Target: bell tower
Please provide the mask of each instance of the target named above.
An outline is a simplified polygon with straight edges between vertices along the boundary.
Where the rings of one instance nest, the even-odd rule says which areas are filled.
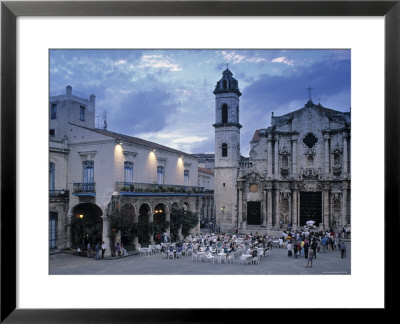
[[[227,68],[223,73],[222,77],[217,83],[214,91],[215,99],[215,124],[212,125],[215,129],[215,158],[214,181],[214,196],[216,208],[216,222],[220,224],[222,231],[232,230],[237,227],[237,190],[236,186],[240,159],[240,128],[242,127],[239,122],[239,98],[241,94],[238,87],[238,81],[233,76],[232,72]]]

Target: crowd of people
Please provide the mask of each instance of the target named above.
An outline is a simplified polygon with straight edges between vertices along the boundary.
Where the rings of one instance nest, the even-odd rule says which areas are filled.
[[[335,232],[332,227],[328,230],[312,230],[306,226],[298,230],[292,230],[292,226],[288,226],[287,230],[283,230],[279,238],[259,234],[257,231],[255,235],[251,233],[246,235],[212,232],[195,235],[191,234],[185,238],[183,242],[178,242],[172,243],[167,232],[160,233],[157,237],[157,246],[159,246],[159,252],[166,254],[173,253],[175,259],[192,253],[205,252],[206,257],[211,257],[220,253],[233,260],[239,257],[247,256],[252,261],[259,260],[261,256],[269,254],[273,247],[287,249],[287,253],[288,257],[298,258],[303,257],[308,261],[306,267],[312,267],[312,261],[317,258],[317,253],[324,253],[334,251],[340,251],[341,258],[346,258],[346,244],[344,239],[349,237],[349,230],[344,227],[342,231]],[[103,241],[102,244],[97,243],[92,251],[91,243],[88,243],[86,252],[88,257],[94,252],[96,261],[100,258],[104,258],[104,254],[106,250],[106,245]],[[123,245],[117,242],[115,246],[115,252],[118,257],[129,255]],[[79,255],[83,252],[79,249],[77,251]]]

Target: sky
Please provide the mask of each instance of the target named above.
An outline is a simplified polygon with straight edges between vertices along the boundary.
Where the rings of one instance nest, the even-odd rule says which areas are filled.
[[[312,88],[311,95],[313,102],[338,111],[350,111],[351,101],[351,50],[247,50],[239,49],[169,50],[94,50],[54,49],[49,52],[50,61],[49,66],[50,95],[64,93],[67,85],[72,86],[74,92],[79,93],[88,98],[92,94],[96,95],[96,126],[102,127],[104,111],[107,116],[107,130],[141,138],[174,148],[189,153],[214,153],[214,129],[212,125],[215,121],[215,98],[212,92],[227,66],[239,83],[239,88],[242,93],[240,98],[241,152],[242,156],[248,156],[251,139],[256,129],[270,127],[271,113],[279,116],[304,107],[309,98],[308,86]]]

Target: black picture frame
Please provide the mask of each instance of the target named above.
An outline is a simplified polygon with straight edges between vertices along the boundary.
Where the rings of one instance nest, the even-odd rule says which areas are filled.
[[[242,310],[219,310],[210,316],[209,311],[180,309],[138,309],[16,309],[16,274],[17,269],[15,249],[17,235],[16,231],[16,126],[16,19],[20,16],[384,16],[385,20],[385,179],[385,255],[388,256],[389,240],[398,234],[399,196],[399,161],[400,149],[399,144],[400,114],[400,0],[388,1],[267,1],[127,1],[123,2],[101,1],[64,2],[56,1],[2,1],[1,8],[1,236],[1,322],[10,323],[82,323],[95,322],[108,323],[115,322],[122,323],[133,322],[137,323],[150,322],[220,322],[237,317]],[[393,302],[389,297],[394,290],[395,285],[386,285],[388,277],[397,278],[389,274],[392,268],[388,267],[385,257],[385,309],[390,310]],[[252,317],[257,318],[262,310],[253,311]]]

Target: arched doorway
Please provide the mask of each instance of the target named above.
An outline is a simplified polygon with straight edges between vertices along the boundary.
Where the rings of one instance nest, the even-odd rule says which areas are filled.
[[[120,228],[121,234],[121,242],[124,246],[126,249],[130,250],[133,244],[133,233],[132,229],[134,221],[135,215],[135,210],[133,205],[129,203],[126,204],[121,207],[121,224]]]
[[[141,245],[145,245],[150,243],[150,233],[149,218],[151,210],[150,206],[146,203],[145,203],[140,206],[139,210],[138,221],[135,225],[136,229],[135,228],[135,233],[138,237],[138,241]]]
[[[154,208],[154,217],[153,215],[154,226],[153,231],[154,229],[154,239],[157,244],[161,243],[162,239],[162,233],[165,232],[167,227],[169,226],[166,221],[166,206],[162,203],[158,203]]]
[[[86,245],[90,242],[93,247],[97,242],[101,244],[102,240],[103,221],[101,216],[104,215],[102,211],[97,205],[90,203],[81,203],[72,208],[71,229],[71,239],[72,247],[77,247],[86,248]]]

